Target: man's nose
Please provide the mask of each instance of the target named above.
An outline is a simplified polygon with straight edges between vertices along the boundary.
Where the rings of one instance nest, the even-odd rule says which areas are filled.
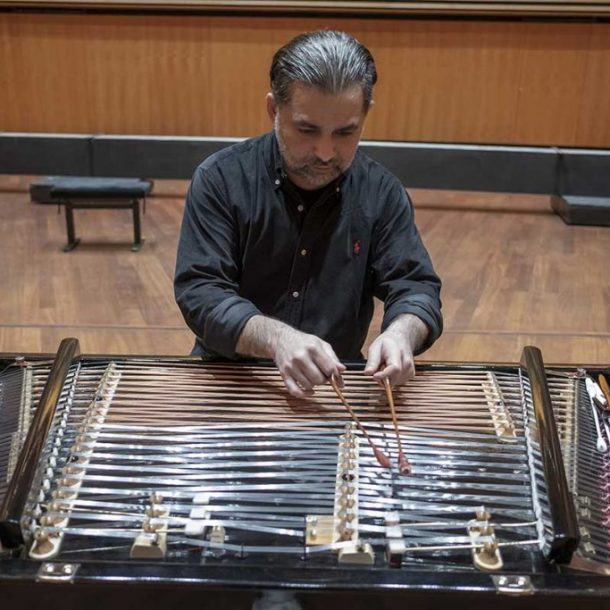
[[[335,155],[335,150],[334,143],[332,137],[327,137],[321,136],[317,142],[316,147],[316,155],[321,162],[327,163],[333,159]]]

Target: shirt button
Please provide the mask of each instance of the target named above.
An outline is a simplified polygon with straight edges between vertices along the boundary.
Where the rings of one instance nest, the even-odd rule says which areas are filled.
[[[306,249],[302,249],[300,253],[302,257],[307,255],[307,251]]]
[[[280,179],[276,179],[275,182],[276,185],[280,185]]]
[[[294,298],[298,298],[300,293],[298,291],[294,291],[292,294],[292,295]]]
[[[300,204],[297,206],[297,210],[300,212],[302,212],[304,210],[304,206]]]

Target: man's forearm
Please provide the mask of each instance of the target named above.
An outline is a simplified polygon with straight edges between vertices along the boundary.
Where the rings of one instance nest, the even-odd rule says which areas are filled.
[[[397,317],[384,332],[398,335],[409,344],[413,353],[417,353],[426,342],[429,332],[428,326],[418,317],[412,314],[402,314]]]
[[[285,336],[295,331],[290,326],[280,321],[261,315],[255,315],[250,318],[243,329],[236,345],[236,352],[243,356],[272,359],[274,358],[277,345]]]

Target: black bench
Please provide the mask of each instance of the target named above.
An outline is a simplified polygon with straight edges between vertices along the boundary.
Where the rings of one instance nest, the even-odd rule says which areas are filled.
[[[67,242],[62,251],[67,252],[72,250],[80,243],[80,239],[75,236],[74,216],[73,211],[77,209],[119,209],[132,208],[133,217],[134,239],[131,247],[131,251],[138,251],[142,244],[140,213],[140,201],[142,201],[145,209],[146,196],[151,192],[152,182],[147,180],[127,178],[66,177],[48,179],[31,185],[30,190],[33,201],[63,205],[65,209],[67,232]]]
[[[551,208],[563,219],[566,224],[572,224],[602,226],[610,226],[610,197],[582,197],[570,195],[557,196],[556,195],[551,198]]]

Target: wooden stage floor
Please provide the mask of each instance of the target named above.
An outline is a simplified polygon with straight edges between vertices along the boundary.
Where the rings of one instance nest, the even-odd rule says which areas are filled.
[[[568,226],[550,210],[547,196],[487,194],[412,190],[417,223],[443,282],[444,335],[420,360],[516,362],[523,346],[531,344],[541,347],[546,363],[596,364],[610,365],[610,228]],[[83,353],[184,355],[189,353],[193,340],[174,301],[172,281],[186,182],[157,181],[143,220],[144,246],[139,253],[129,251],[132,236],[129,210],[79,210],[75,212],[77,235],[83,238],[80,247],[68,254],[62,252],[66,237],[64,216],[54,206],[30,204],[27,189],[30,177],[0,177],[0,352],[54,352],[62,337],[78,336]],[[375,336],[379,326],[379,307],[368,337]]]

